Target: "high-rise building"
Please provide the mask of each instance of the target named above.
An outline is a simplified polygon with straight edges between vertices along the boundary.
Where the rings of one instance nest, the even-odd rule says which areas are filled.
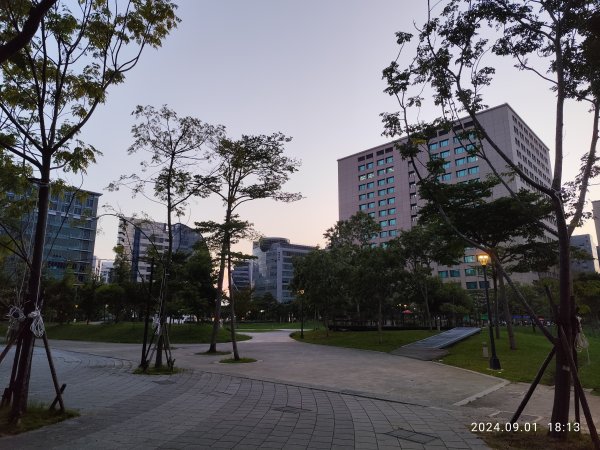
[[[252,284],[252,260],[236,263],[233,269],[231,277],[232,279],[232,287],[238,291],[246,289],[251,288]]]
[[[97,225],[97,214],[98,200],[101,194],[72,188],[66,188],[58,192],[54,192],[50,194],[48,217],[45,236],[43,272],[45,276],[56,279],[62,279],[68,269],[72,271],[77,284],[82,284],[93,269],[93,256]],[[37,208],[30,213],[22,216],[19,223],[18,238],[23,249],[31,256],[35,227],[37,220]],[[4,270],[11,272],[18,276],[22,276],[22,266],[16,257],[7,259]],[[9,201],[16,197],[10,191],[7,195]]]
[[[131,263],[132,280],[136,281],[149,280],[151,271],[151,258],[152,250],[161,255],[168,249],[168,228],[166,223],[157,222],[135,218],[124,218],[119,221],[118,244],[123,246],[125,256]],[[173,252],[191,252],[193,245],[203,237],[193,229],[181,223],[177,223],[172,226],[173,236]]]
[[[576,247],[587,254],[585,255],[590,259],[580,259],[572,258],[571,267],[572,272],[599,272],[599,266],[597,248],[593,238],[590,234],[584,234],[582,235],[573,235],[571,238],[570,243],[572,247]]]
[[[410,229],[417,221],[420,207],[424,204],[419,195],[415,170],[410,161],[402,159],[394,148],[395,141],[338,159],[339,220],[346,220],[358,211],[363,211],[379,223],[382,229],[373,243],[382,244],[398,235],[399,231]],[[478,113],[478,119],[488,134],[505,152],[508,158],[538,183],[550,186],[552,176],[548,148],[534,132],[507,103]],[[493,172],[490,165],[500,173],[505,171],[506,163],[491,147],[487,140],[481,144],[489,163],[468,151],[476,136],[466,137],[474,123],[468,118],[459,119],[451,131],[438,131],[436,138],[429,141],[428,148],[430,158],[444,160],[443,167],[445,171],[440,177],[440,181],[453,184],[482,179]],[[475,249],[466,250],[462,264],[453,267],[439,266],[434,268],[434,273],[441,278],[461,283],[466,289],[477,289],[483,286],[483,281],[478,275]],[[518,177],[506,177],[506,184],[514,191],[533,188]],[[537,274],[515,274],[514,280],[527,282],[537,278]],[[507,188],[500,185],[494,188],[492,199],[507,195]],[[417,160],[419,170],[423,170],[426,156],[422,151]]]
[[[254,296],[262,296],[269,292],[279,303],[285,303],[293,301],[297,294],[289,290],[289,285],[294,275],[293,261],[295,257],[305,255],[317,247],[295,244],[291,244],[288,239],[277,237],[265,237],[256,242],[253,242],[253,256],[257,257],[252,262],[252,281],[254,289]]]

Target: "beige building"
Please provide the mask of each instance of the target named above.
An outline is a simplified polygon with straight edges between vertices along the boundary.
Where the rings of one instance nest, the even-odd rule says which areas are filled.
[[[394,141],[338,160],[339,220],[347,219],[358,211],[366,212],[381,225],[382,230],[374,242],[381,244],[398,235],[399,231],[409,229],[417,222],[420,206],[424,205],[419,196],[416,173],[410,162],[402,159],[394,148]],[[535,181],[550,186],[552,176],[548,148],[535,133],[507,103],[478,113],[478,118],[490,136],[505,152],[507,156]],[[483,150],[491,163],[468,153],[469,146],[473,144],[458,137],[473,127],[472,120],[465,118],[458,121],[451,132],[439,131],[437,137],[428,142],[430,158],[443,159],[445,172],[440,178],[443,183],[461,183],[484,178],[492,172],[490,164],[500,172],[505,172],[506,164],[487,142],[483,142]],[[474,250],[468,250],[464,256],[462,264],[452,267],[440,266],[434,268],[434,273],[444,279],[461,283],[464,288],[477,289],[483,286],[483,280],[477,274],[477,262]],[[522,188],[533,189],[518,177],[506,181],[511,189],[517,191]],[[529,282],[537,278],[537,273],[514,276],[517,281]],[[494,188],[493,199],[507,194],[507,189],[501,185]],[[419,170],[424,170],[425,160],[421,159],[417,162],[423,165]],[[421,152],[420,158],[425,158],[425,152]]]

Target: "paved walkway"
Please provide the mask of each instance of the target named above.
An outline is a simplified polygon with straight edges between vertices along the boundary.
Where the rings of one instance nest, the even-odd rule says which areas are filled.
[[[367,449],[404,448],[411,449],[486,448],[483,442],[469,432],[469,423],[502,412],[497,408],[508,400],[500,396],[500,402],[476,405],[506,388],[504,380],[438,364],[374,352],[302,344],[289,339],[286,332],[255,333],[255,339],[239,343],[242,356],[258,358],[258,363],[235,365],[218,364],[219,357],[197,355],[208,348],[204,345],[179,345],[173,351],[177,366],[189,369],[173,376],[143,376],[130,374],[139,362],[140,346],[62,341],[51,341],[60,383],[66,383],[65,400],[67,407],[80,410],[81,417],[29,433],[0,439],[0,448],[20,449],[49,448],[79,449],[180,448],[228,448],[245,449],[268,448],[302,449],[309,448]],[[35,355],[30,399],[49,403],[53,397],[49,374],[42,349],[37,348]],[[0,366],[0,382],[7,383],[10,363]],[[490,392],[480,400],[471,400]],[[230,349],[223,343],[221,350]]]

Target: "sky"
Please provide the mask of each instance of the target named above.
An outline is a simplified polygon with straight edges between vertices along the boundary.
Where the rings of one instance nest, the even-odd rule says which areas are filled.
[[[411,30],[426,17],[425,3],[408,0],[314,0],[292,1],[262,0],[178,0],[178,16],[183,20],[158,50],[146,49],[137,67],[127,75],[126,83],[109,89],[107,102],[98,109],[81,134],[81,138],[104,153],[83,179],[72,174],[68,181],[84,189],[102,193],[99,205],[107,205],[127,215],[146,213],[154,220],[166,222],[165,209],[142,197],[133,198],[127,190],[108,192],[106,186],[124,174],[139,172],[140,157],[126,154],[133,140],[130,130],[135,121],[131,114],[136,105],[169,106],[181,116],[192,116],[211,124],[223,124],[232,139],[244,134],[268,134],[279,131],[294,139],[286,146],[286,155],[302,160],[302,165],[285,187],[286,191],[303,193],[304,199],[289,205],[268,200],[253,201],[240,208],[240,217],[253,223],[257,231],[266,236],[284,237],[297,244],[323,245],[323,232],[338,220],[337,159],[385,143],[380,113],[397,110],[395,100],[383,92],[385,84],[380,73],[398,54],[394,32]],[[532,74],[518,72],[508,64],[497,65],[497,82],[485,92],[485,101],[490,107],[508,102],[548,146],[553,149],[553,97],[546,86]],[[581,104],[567,108],[566,132],[567,154],[565,173],[572,178],[579,164],[579,157],[588,146],[586,128],[590,118]],[[194,221],[223,219],[223,207],[215,197],[192,202],[182,222],[192,226]],[[100,219],[95,254],[100,258],[112,259],[117,237],[117,221],[113,216]],[[421,118],[432,119],[437,115],[433,106],[425,106]],[[239,250],[251,252],[251,242],[240,243]],[[600,198],[600,191],[594,186],[590,199]],[[587,225],[582,232],[593,233],[593,227]],[[399,64],[409,63],[408,54]]]

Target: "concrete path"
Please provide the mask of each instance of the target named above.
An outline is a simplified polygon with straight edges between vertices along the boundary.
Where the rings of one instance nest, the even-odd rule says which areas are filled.
[[[287,449],[326,448],[350,449],[355,448],[486,448],[483,442],[469,432],[469,424],[475,420],[489,420],[489,416],[500,412],[507,402],[505,382],[497,378],[438,364],[375,352],[302,344],[289,339],[286,332],[253,333],[254,340],[239,343],[241,356],[259,359],[257,363],[232,365],[218,364],[219,357],[197,355],[207,349],[207,345],[177,345],[173,352],[177,366],[189,369],[173,376],[143,376],[130,374],[140,361],[140,345],[107,344],[64,341],[51,341],[60,383],[66,383],[65,401],[68,407],[81,411],[79,418],[22,435],[0,439],[0,448],[20,449],[41,448],[87,449],[136,448],[283,448]],[[53,397],[49,374],[42,349],[37,348],[31,386],[31,399],[49,403]],[[0,367],[0,381],[6,385],[11,364],[5,362]],[[476,404],[498,394],[498,401]],[[230,349],[228,345],[221,344],[220,350]]]

